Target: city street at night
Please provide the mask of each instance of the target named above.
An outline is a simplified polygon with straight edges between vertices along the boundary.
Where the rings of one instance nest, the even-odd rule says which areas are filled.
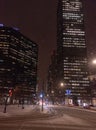
[[[6,113],[4,113],[0,112],[1,113],[2,113],[0,117],[0,129],[3,130],[39,130],[59,130],[92,130],[96,130],[96,112],[95,110],[79,108],[77,107],[57,106],[49,106],[45,107],[44,105],[44,111],[42,112],[40,106],[29,106],[31,105],[27,106],[23,109],[21,109],[20,105],[19,108],[16,106],[9,106],[9,109],[8,108]],[[10,109],[11,109],[14,108],[13,112],[9,110]],[[17,110],[18,108],[18,112]]]
[[[96,130],[96,28],[96,0],[26,0],[1,0],[0,3],[0,67],[0,130]]]

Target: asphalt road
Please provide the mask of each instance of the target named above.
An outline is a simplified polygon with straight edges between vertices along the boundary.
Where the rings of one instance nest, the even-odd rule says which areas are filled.
[[[76,108],[76,109],[72,107],[73,108],[61,106],[56,106],[54,107],[49,107],[50,112],[46,113],[41,113],[39,110],[39,108],[34,108],[36,109],[31,111],[31,112],[24,115],[13,116],[9,117],[0,118],[0,130],[96,130],[96,112],[83,109],[80,110]]]

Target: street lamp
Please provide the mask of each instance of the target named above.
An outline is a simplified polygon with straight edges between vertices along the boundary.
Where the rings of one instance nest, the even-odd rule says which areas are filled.
[[[94,64],[96,64],[96,59],[95,59],[91,62]]]
[[[62,83],[61,81],[60,86],[63,87],[64,85],[63,81]]]

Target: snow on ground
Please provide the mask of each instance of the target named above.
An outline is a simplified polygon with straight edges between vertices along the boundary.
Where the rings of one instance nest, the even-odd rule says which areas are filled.
[[[24,105],[24,109],[22,109],[22,105],[17,106],[19,105],[7,105],[6,109],[6,113],[4,113],[4,105],[0,105],[0,117],[9,117],[13,115],[23,115],[29,113],[33,110],[35,110],[37,106],[35,105]],[[50,107],[47,106],[43,106],[43,112],[42,110],[42,106],[39,106],[40,112],[41,113],[53,113],[53,110],[51,105],[51,110]],[[91,109],[90,110],[90,111],[94,112],[96,112],[96,108],[96,107],[94,108],[95,110]],[[74,108],[73,106],[73,109],[81,109],[79,108]],[[85,109],[85,111],[89,111],[89,110]]]
[[[4,113],[4,108],[5,106],[4,105],[0,105],[0,117],[6,117],[14,115],[22,115],[27,113],[31,111],[33,110],[31,109],[35,109],[36,106],[30,105],[24,105],[24,109],[22,109],[22,105],[17,106],[19,105],[7,105],[6,109],[6,113]]]
[[[22,109],[22,105],[17,106],[19,105],[7,105],[6,109],[6,113],[4,113],[4,108],[5,106],[4,105],[0,105],[0,117],[9,117],[13,115],[23,115],[28,113],[31,112],[31,111],[37,109],[35,108],[39,106],[33,105],[24,105],[24,109]],[[43,110],[42,112],[42,107],[40,106],[39,105],[40,113],[48,113],[51,111],[47,108],[49,107],[43,106]]]

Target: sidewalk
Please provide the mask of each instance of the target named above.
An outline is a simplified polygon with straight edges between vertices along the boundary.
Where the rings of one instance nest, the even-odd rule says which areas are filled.
[[[90,109],[96,111],[96,107],[90,107]]]
[[[35,109],[36,106],[32,105],[24,105],[24,109],[22,109],[22,105],[19,105],[19,108],[18,105],[7,105],[6,109],[6,113],[4,113],[4,105],[0,105],[0,117],[9,117],[13,115],[22,115],[26,114],[34,109]]]
[[[33,110],[37,110],[36,109],[40,111],[40,113],[46,113],[44,114],[49,113],[50,113],[50,110],[47,108],[49,107],[43,106],[43,111],[41,110],[41,106],[33,105],[24,105],[24,109],[22,109],[22,105],[19,105],[19,108],[18,105],[7,105],[6,109],[6,113],[4,113],[4,105],[0,105],[0,118],[3,117],[9,117],[19,115],[24,115],[29,113]]]
[[[93,107],[85,108],[82,106],[70,106],[68,107],[73,107],[74,108],[87,110],[91,110],[95,112],[96,111],[96,107]]]
[[[95,112],[96,112],[96,107],[93,107],[85,108],[82,106],[78,106],[66,105],[59,105],[60,108],[60,106],[63,107],[70,107],[74,109],[89,110]],[[49,105],[52,107],[58,107],[58,105]]]

